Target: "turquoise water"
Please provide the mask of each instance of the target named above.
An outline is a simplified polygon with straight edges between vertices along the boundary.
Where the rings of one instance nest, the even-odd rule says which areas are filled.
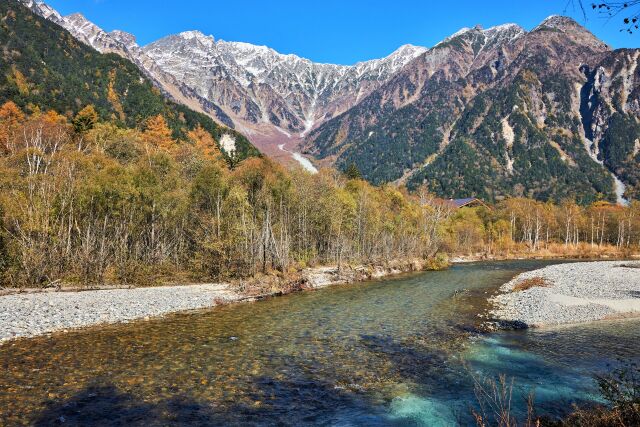
[[[470,425],[474,408],[478,410],[473,381],[505,375],[513,382],[513,414],[524,415],[526,398],[533,390],[539,413],[550,416],[563,416],[573,403],[589,403],[599,400],[592,375],[609,370],[620,359],[640,361],[640,335],[637,321],[612,322],[561,328],[480,334],[478,313],[486,307],[486,298],[513,275],[547,264],[536,260],[458,265],[447,271],[416,274],[393,279],[300,293],[256,303],[232,305],[212,310],[181,314],[159,320],[104,327],[9,343],[0,348],[0,425],[329,425]]]

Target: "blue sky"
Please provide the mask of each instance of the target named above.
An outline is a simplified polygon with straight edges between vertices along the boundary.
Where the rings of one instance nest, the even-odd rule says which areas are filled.
[[[271,47],[282,53],[293,53],[315,61],[346,64],[385,56],[401,45],[408,43],[429,47],[462,27],[470,27],[480,23],[484,28],[512,21],[529,30],[550,14],[566,14],[572,16],[613,47],[640,47],[640,36],[620,33],[620,20],[608,22],[587,10],[588,19],[585,23],[579,10],[567,5],[567,0],[511,0],[483,1],[451,0],[442,2],[430,0],[322,0],[318,1],[298,0],[182,0],[178,1],[154,0],[47,0],[50,4],[63,14],[79,12],[106,30],[120,29],[133,33],[143,45],[167,35],[187,30],[197,29],[218,39],[247,42]]]

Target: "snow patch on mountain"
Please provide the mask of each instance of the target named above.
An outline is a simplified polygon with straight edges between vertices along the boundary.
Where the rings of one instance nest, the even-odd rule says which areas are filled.
[[[473,37],[478,38],[482,46],[492,45],[496,42],[504,42],[518,38],[526,34],[526,31],[518,25],[513,23],[507,23],[484,29],[479,25],[472,28],[464,27],[435,45],[435,47],[441,47],[458,38]]]

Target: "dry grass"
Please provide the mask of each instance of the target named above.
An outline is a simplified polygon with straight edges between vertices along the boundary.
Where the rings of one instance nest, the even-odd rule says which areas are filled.
[[[546,280],[541,277],[534,277],[529,279],[525,279],[518,283],[513,287],[512,292],[518,292],[525,291],[532,288],[537,287],[549,287],[550,285]]]
[[[533,252],[530,247],[525,244],[519,243],[506,246],[493,248],[490,254],[501,258],[557,258],[580,259],[617,259],[630,257],[635,253],[627,248],[621,249],[613,245],[592,246],[589,242],[582,242],[577,245],[567,245],[553,242],[542,246]]]
[[[631,403],[620,407],[609,408],[604,406],[599,406],[591,408],[585,409],[576,408],[575,411],[563,420],[554,422],[553,421],[545,422],[541,425],[552,427],[567,427],[571,426],[590,427],[623,427],[638,426],[640,422],[640,405]]]

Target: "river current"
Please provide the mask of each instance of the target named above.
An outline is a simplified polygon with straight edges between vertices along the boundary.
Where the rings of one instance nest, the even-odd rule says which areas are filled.
[[[0,425],[335,425],[339,426],[412,425],[438,426],[473,425],[472,411],[478,409],[473,383],[504,374],[513,386],[513,405],[516,416],[524,414],[527,395],[534,393],[538,413],[552,417],[564,416],[573,403],[588,404],[599,400],[594,374],[606,372],[622,361],[640,362],[640,321],[601,322],[588,325],[480,334],[476,329],[482,319],[477,316],[487,308],[486,298],[517,273],[549,264],[541,261],[514,261],[457,265],[446,271],[415,274],[390,279],[299,293],[259,302],[232,305],[209,310],[174,315],[155,320],[100,327],[11,342],[0,346]]]

